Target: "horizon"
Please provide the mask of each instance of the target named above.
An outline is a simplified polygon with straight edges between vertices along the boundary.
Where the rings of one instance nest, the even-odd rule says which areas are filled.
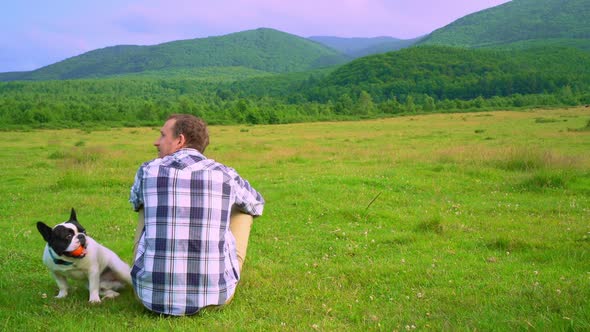
[[[410,3],[400,0],[363,0],[325,1],[301,0],[296,3],[281,3],[274,0],[221,0],[214,3],[184,0],[123,0],[106,0],[100,3],[47,3],[37,0],[6,3],[3,18],[0,22],[0,73],[31,71],[98,49],[121,45],[135,45],[150,46],[174,41],[206,38],[262,28],[269,28],[305,38],[314,37],[367,38],[388,37],[405,40],[427,35],[435,30],[443,27],[464,16],[509,2],[509,0],[479,0],[466,3],[461,0],[450,0],[443,3],[433,0],[420,0]]]

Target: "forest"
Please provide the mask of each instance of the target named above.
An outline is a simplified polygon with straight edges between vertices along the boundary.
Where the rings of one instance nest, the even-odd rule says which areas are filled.
[[[590,8],[587,0],[515,0],[465,16],[425,36],[409,40],[390,38],[305,38],[269,28],[261,28],[218,36],[175,41],[149,46],[119,45],[91,51],[30,72],[0,73],[0,129],[137,126],[158,125],[171,113],[191,113],[202,117],[211,124],[273,124],[332,120],[350,120],[427,113],[565,107],[590,104]]]
[[[562,47],[540,47],[521,50],[498,50],[468,49],[443,46],[420,46],[358,59],[341,66],[284,74],[248,76],[240,80],[218,80],[214,70],[209,77],[172,76],[168,78],[145,76],[136,76],[71,80],[17,81],[0,83],[0,125],[1,129],[157,125],[171,113],[190,113],[202,117],[211,124],[270,124],[333,120],[346,120],[434,112],[452,112],[539,107],[558,107],[590,104],[590,53],[576,48]]]

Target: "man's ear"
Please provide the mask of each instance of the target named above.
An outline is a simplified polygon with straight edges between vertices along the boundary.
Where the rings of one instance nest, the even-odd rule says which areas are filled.
[[[179,148],[181,148],[185,147],[186,143],[186,136],[185,138],[184,134],[179,134],[178,138],[179,140]]]

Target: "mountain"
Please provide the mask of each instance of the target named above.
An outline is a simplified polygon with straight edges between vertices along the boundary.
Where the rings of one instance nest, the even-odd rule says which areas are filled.
[[[11,81],[18,80],[27,75],[28,75],[29,72],[25,71],[19,71],[17,72],[6,72],[0,73],[0,82],[5,81]]]
[[[399,97],[409,95],[427,95],[437,100],[452,99],[468,100],[479,97],[488,98],[523,94],[555,93],[567,86],[576,91],[586,91],[590,85],[590,52],[568,47],[540,47],[521,50],[471,49],[446,46],[417,46],[398,51],[364,57],[343,65],[330,72],[316,84],[307,86],[302,92],[320,101],[335,100],[343,95],[358,96],[361,91],[367,92],[375,101],[382,102],[395,96]]]
[[[223,68],[227,67],[246,68],[264,72],[277,73],[308,70],[343,63],[349,60],[346,56],[321,44],[293,35],[267,28],[260,28],[221,36],[169,42],[152,46],[119,45],[91,51],[30,72],[14,73],[5,73],[0,79],[9,80],[41,80],[95,78],[148,72],[152,74],[159,71],[192,71],[196,68],[213,67]]]
[[[590,1],[586,0],[514,0],[504,4],[463,17],[446,26],[435,31],[422,40],[418,44],[425,45],[430,44],[467,47],[479,47],[504,46],[514,43],[530,42],[536,40],[553,40],[553,44],[560,43],[559,40],[569,40],[570,45],[573,39],[582,45],[587,45],[590,34]]]
[[[345,64],[353,59],[407,48],[411,46],[436,45],[476,48],[492,48],[513,51],[533,49],[570,47],[590,51],[590,0],[513,0],[504,4],[466,16],[426,36],[408,40],[386,37],[364,38],[346,38],[319,36],[304,38],[272,29],[263,28],[214,37],[175,41],[151,46],[119,45],[96,50],[29,72],[0,73],[0,81],[27,80],[49,80],[116,77],[185,78],[213,81],[230,81],[271,76],[279,73],[302,72]]]
[[[312,36],[307,39],[309,39],[332,48],[345,54],[353,58],[357,58],[373,54],[383,53],[397,50],[408,47],[418,42],[423,37],[405,40],[391,37],[355,38],[348,38],[329,36]]]

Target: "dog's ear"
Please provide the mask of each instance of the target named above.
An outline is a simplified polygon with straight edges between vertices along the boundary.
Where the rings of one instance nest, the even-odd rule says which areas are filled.
[[[49,242],[50,238],[51,240],[52,228],[48,226],[44,223],[40,221],[38,222],[37,223],[37,228],[40,233],[43,237],[46,242]]]
[[[72,221],[77,221],[77,216],[74,208],[71,208],[71,213],[69,221],[71,222]]]
[[[72,224],[77,227],[78,233],[82,233],[86,234],[86,232],[83,226],[78,222],[76,213],[74,209],[73,207],[71,210],[70,220],[67,221],[67,222]]]

